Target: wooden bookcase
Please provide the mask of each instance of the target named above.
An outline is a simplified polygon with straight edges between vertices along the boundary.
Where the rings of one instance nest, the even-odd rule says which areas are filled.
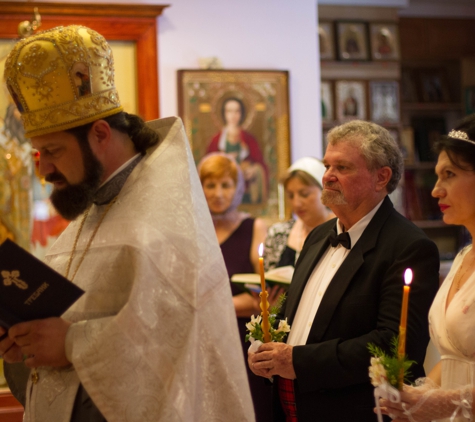
[[[374,80],[391,80],[400,82],[400,121],[392,124],[381,123],[399,138],[405,159],[405,173],[398,190],[391,196],[397,209],[425,231],[438,245],[442,260],[451,260],[468,240],[468,233],[461,227],[445,225],[436,200],[430,196],[436,180],[434,171],[436,158],[431,151],[431,145],[440,133],[446,133],[465,115],[464,102],[464,90],[469,86],[474,87],[474,108],[475,101],[475,45],[472,41],[475,36],[475,19],[448,19],[398,18],[397,9],[372,7],[345,8],[340,6],[319,6],[319,18],[320,22],[360,21],[368,24],[382,22],[397,24],[399,34],[400,60],[382,62],[375,61],[346,62],[335,60],[321,60],[321,77],[323,82],[340,80],[361,80],[369,84]],[[335,117],[334,121],[323,120],[323,134],[332,127],[341,123]],[[368,88],[366,102],[369,110],[371,102]],[[334,43],[338,43],[338,34],[334,31]],[[408,84],[412,80],[413,85],[411,99],[411,88]],[[336,102],[335,88],[332,95]],[[372,118],[368,112],[367,120]]]
[[[463,73],[469,75],[475,70],[465,58],[475,56],[475,45],[467,41],[475,37],[475,19],[442,19],[400,18],[399,23],[401,46],[401,62],[402,98],[401,107],[402,125],[410,136],[405,141],[406,145],[412,141],[412,150],[407,159],[404,190],[406,214],[437,243],[442,260],[451,259],[469,240],[468,234],[463,227],[445,225],[441,220],[442,216],[437,206],[437,200],[429,195],[436,180],[434,173],[436,158],[431,148],[439,135],[448,133],[465,114],[463,99],[466,86],[470,85],[470,81],[464,81]]]
[[[352,8],[340,6],[320,5],[318,9],[319,22],[331,26],[333,48],[335,49],[334,59],[325,58],[320,60],[322,88],[324,84],[330,86],[332,98],[331,113],[332,119],[322,119],[323,136],[322,141],[322,155],[326,149],[325,136],[327,131],[333,127],[342,123],[348,119],[340,119],[338,115],[339,102],[338,85],[343,83],[358,84],[363,87],[364,98],[358,98],[359,102],[363,102],[366,110],[365,116],[355,116],[364,120],[370,120],[373,113],[374,104],[371,95],[373,83],[379,83],[400,84],[400,64],[398,54],[393,58],[382,60],[373,57],[372,48],[371,26],[377,24],[384,24],[397,29],[398,23],[397,9],[393,8],[369,7],[356,7]],[[368,53],[365,60],[343,60],[338,51],[340,47],[338,27],[341,23],[350,25],[354,23],[365,27],[365,40],[361,43],[366,45]],[[398,139],[401,126],[399,121],[379,121],[378,123],[387,128]],[[398,41],[393,47],[398,50]],[[322,105],[324,95],[322,91]],[[400,110],[397,111],[400,117]]]

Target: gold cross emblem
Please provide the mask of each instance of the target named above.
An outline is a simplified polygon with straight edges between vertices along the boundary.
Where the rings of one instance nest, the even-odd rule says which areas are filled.
[[[5,286],[9,286],[13,284],[17,286],[19,288],[24,290],[28,288],[28,284],[22,280],[19,279],[20,275],[20,271],[14,270],[10,272],[8,271],[1,271],[1,274],[3,278],[3,283]]]

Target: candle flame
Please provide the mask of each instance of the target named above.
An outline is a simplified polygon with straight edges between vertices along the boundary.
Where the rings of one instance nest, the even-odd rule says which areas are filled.
[[[263,256],[264,244],[262,243],[260,243],[258,250],[259,256],[261,257]]]
[[[404,277],[405,283],[406,285],[410,285],[412,281],[413,275],[413,273],[411,269],[409,268],[405,270]]]

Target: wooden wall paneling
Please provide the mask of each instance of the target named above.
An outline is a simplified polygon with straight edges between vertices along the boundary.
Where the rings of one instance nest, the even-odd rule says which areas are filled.
[[[416,60],[428,58],[429,43],[427,37],[427,32],[425,28],[425,23],[423,19],[419,19],[401,18],[399,21],[399,34],[400,38],[401,60]]]
[[[399,22],[399,26],[401,53],[402,60],[457,60],[464,56],[475,55],[475,20],[471,19],[413,18],[401,18]]]
[[[146,5],[136,4],[132,5],[120,4],[70,4],[31,2],[0,2],[0,38],[13,39],[18,37],[17,31],[19,23],[24,20],[31,20],[33,16],[33,8],[37,7],[41,16],[42,24],[40,30],[44,30],[63,25],[77,24],[89,27],[99,32],[108,40],[132,41],[136,43],[138,91],[138,108],[140,116],[146,120],[159,118],[158,54],[157,47],[157,18],[168,5]]]
[[[462,87],[475,86],[475,57],[471,57],[469,58],[465,58],[462,60],[461,71],[462,78],[461,83],[462,81]]]
[[[429,52],[430,56],[439,59],[459,59],[465,55],[469,54],[469,50],[470,46],[466,43],[469,39],[473,45],[474,36],[470,36],[470,27],[466,24],[470,23],[473,27],[474,22],[470,20],[450,19],[430,19],[426,24],[430,43],[429,46]]]

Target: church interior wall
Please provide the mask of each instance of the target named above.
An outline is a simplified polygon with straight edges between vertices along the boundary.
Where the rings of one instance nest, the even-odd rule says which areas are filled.
[[[178,114],[176,76],[176,70],[198,68],[200,58],[217,57],[226,69],[269,69],[290,70],[289,86],[291,145],[291,159],[295,160],[306,155],[321,157],[321,125],[319,96],[320,86],[320,68],[317,55],[316,23],[318,19],[317,4],[327,6],[371,7],[388,6],[399,9],[399,16],[421,16],[430,12],[439,16],[449,13],[453,16],[458,13],[475,16],[475,7],[466,0],[446,1],[442,0],[432,1],[429,9],[426,0],[303,0],[294,3],[283,0],[244,0],[237,2],[224,2],[220,0],[202,0],[198,1],[184,0],[140,0],[145,4],[166,4],[170,5],[158,19],[160,98],[161,117]],[[89,0],[53,0],[52,2],[72,3],[79,2],[89,3]],[[101,3],[132,3],[124,0],[101,0]],[[381,14],[385,8],[381,7]]]
[[[160,118],[178,114],[176,73],[178,69],[198,69],[200,58],[217,57],[225,69],[265,69],[288,70],[290,75],[289,83],[291,146],[291,159],[294,160],[306,155],[321,156],[320,109],[318,98],[320,76],[317,55],[317,0],[300,0],[296,3],[285,0],[242,0],[238,2],[226,2],[219,0],[170,0],[166,1],[148,0],[139,0],[144,4],[166,4],[170,5],[158,19],[158,44],[160,99]],[[132,3],[126,1],[114,0],[101,0],[101,3]],[[67,0],[62,2],[73,3]]]

